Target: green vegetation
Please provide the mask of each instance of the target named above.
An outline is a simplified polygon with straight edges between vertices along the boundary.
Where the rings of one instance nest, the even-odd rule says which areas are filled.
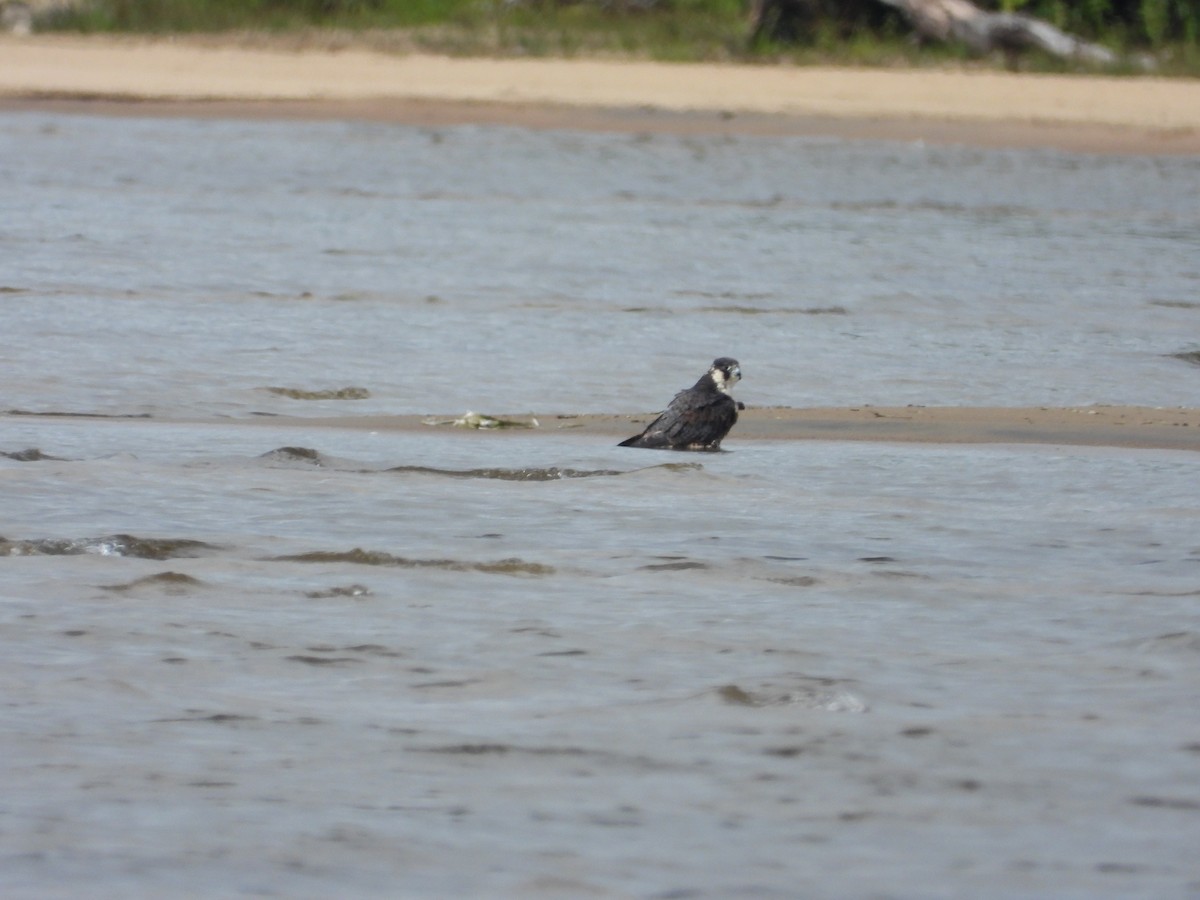
[[[90,32],[180,33],[238,33],[249,39],[289,40],[311,46],[360,45],[382,50],[537,56],[617,56],[679,61],[740,60],[879,65],[926,65],[967,58],[966,51],[956,47],[920,46],[908,38],[912,30],[900,15],[875,0],[781,0],[788,19],[772,38],[750,41],[748,0],[96,0],[55,17],[52,28]],[[1038,16],[1059,27],[1124,52],[1149,52],[1159,59],[1161,73],[1200,75],[1200,0],[976,0],[981,7]],[[1066,64],[1031,56],[1025,66],[1037,69],[1063,69]]]

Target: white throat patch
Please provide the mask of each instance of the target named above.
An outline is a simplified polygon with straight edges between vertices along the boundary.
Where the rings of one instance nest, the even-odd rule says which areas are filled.
[[[710,370],[710,374],[716,387],[720,392],[728,394],[733,386],[740,377],[737,370],[733,370],[733,378],[728,378],[722,370],[715,368]]]

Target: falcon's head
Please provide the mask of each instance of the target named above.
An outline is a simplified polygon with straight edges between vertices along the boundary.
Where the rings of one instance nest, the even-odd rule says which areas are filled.
[[[716,386],[721,392],[726,393],[741,379],[740,365],[736,359],[725,357],[715,359],[708,373]]]

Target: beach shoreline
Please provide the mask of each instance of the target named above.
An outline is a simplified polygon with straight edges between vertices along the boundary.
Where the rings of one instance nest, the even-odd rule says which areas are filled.
[[[38,35],[31,38],[0,37],[0,110],[136,116],[379,121],[430,127],[476,124],[531,128],[689,134],[734,134],[886,140],[1126,154],[1200,154],[1200,82],[1178,79],[1026,74],[961,69],[897,70],[728,64],[671,64],[640,61],[452,58],[425,54],[385,54],[361,49],[327,50],[249,47],[198,39]]]
[[[1078,407],[881,407],[865,405],[852,407],[780,407],[746,408],[726,441],[726,449],[736,448],[738,441],[833,441],[946,445],[979,444],[1033,444],[1090,447],[1200,451],[1200,408],[1156,408],[1141,406],[1102,405]],[[257,416],[238,419],[176,419],[14,411],[0,417],[25,421],[135,421],[141,423],[259,427],[304,430],[317,434],[330,429],[389,432],[551,436],[557,434],[578,435],[614,443],[641,430],[656,413],[586,413],[504,412],[489,410],[481,413],[508,425],[476,428],[454,424],[467,413],[376,415]]]

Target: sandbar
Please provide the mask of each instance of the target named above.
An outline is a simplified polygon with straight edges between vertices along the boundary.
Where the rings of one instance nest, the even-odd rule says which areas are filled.
[[[1030,444],[1200,451],[1200,409],[1105,405],[1077,407],[880,407],[864,406],[841,408],[752,407],[744,410],[724,446],[735,450],[738,441],[786,440],[861,441],[932,444]],[[613,442],[636,433],[653,418],[654,413],[491,413],[495,418],[535,426],[488,429],[457,428],[450,423],[464,414],[324,417],[262,417],[242,422],[269,427],[293,427],[298,429],[347,428],[380,431],[437,431],[480,435],[573,433]]]
[[[365,48],[326,49],[206,39],[39,35],[31,37],[0,37],[0,110],[43,109],[120,115],[262,118],[359,119],[431,125],[475,123],[523,127],[657,132],[792,135],[955,143],[989,147],[1044,147],[1095,153],[1200,154],[1200,81],[1168,78],[1009,73],[970,67],[935,69],[871,69],[777,65],[661,63],[635,60],[454,58],[420,53],[387,53]]]

